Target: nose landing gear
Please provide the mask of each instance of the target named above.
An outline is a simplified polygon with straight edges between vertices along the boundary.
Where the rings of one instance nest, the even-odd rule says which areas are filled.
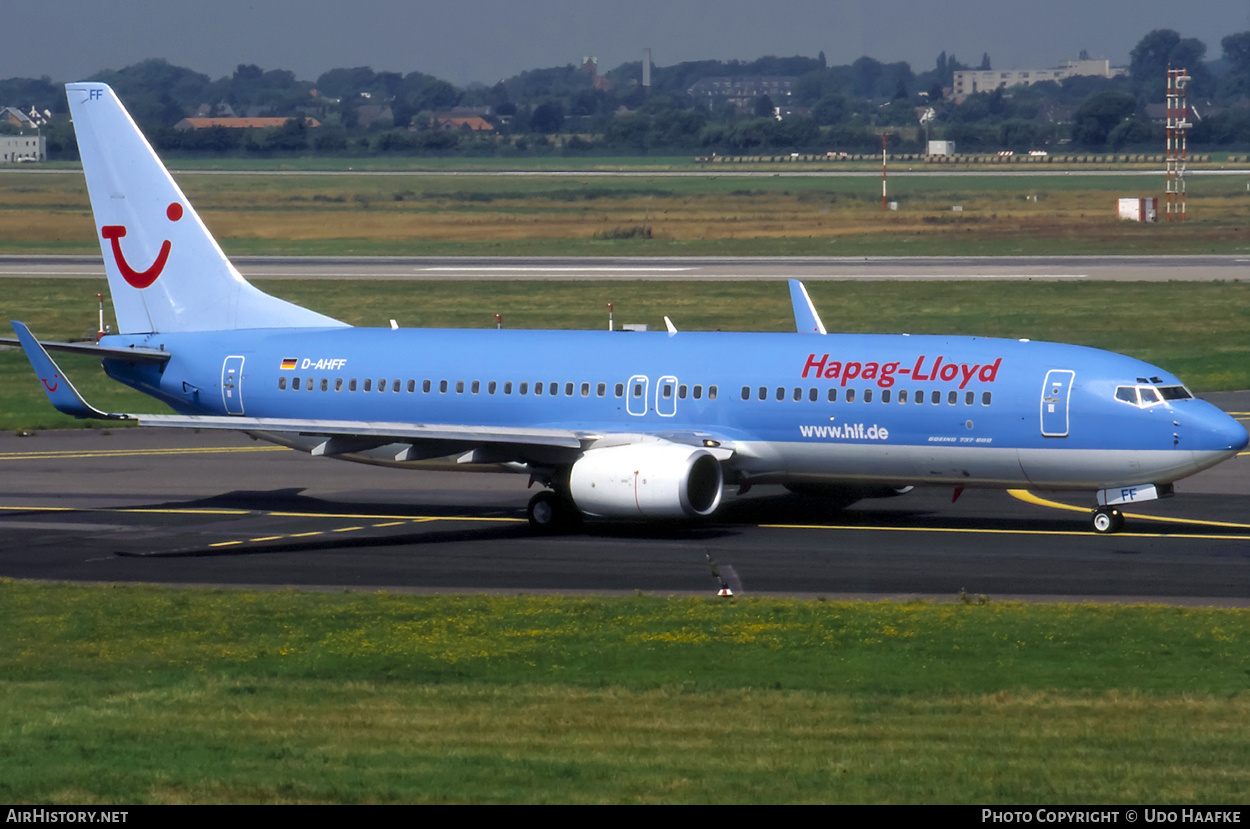
[[[1094,510],[1092,517],[1092,525],[1095,532],[1101,534],[1112,534],[1121,531],[1124,525],[1124,516],[1119,510],[1108,506],[1103,506]]]

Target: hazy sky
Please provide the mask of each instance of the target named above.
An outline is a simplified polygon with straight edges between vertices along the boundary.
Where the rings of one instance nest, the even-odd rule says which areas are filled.
[[[371,66],[376,71],[423,71],[461,85],[474,81],[490,83],[527,69],[577,63],[583,55],[598,56],[603,70],[640,57],[643,47],[651,47],[654,63],[664,66],[695,59],[751,60],[764,55],[815,55],[823,49],[830,65],[848,63],[864,54],[886,62],[907,60],[917,72],[929,69],[943,49],[974,66],[987,51],[996,69],[1046,67],[1075,56],[1082,50],[1124,66],[1135,43],[1151,29],[1170,28],[1206,43],[1208,60],[1221,56],[1220,38],[1250,28],[1250,0],[791,0],[625,0],[618,2],[547,0],[192,0],[184,3],[167,0],[4,0],[0,21],[5,37],[0,53],[0,78],[49,76],[55,81],[74,81],[103,69],[118,69],[147,58],[160,57],[216,78],[230,74],[240,62],[293,71],[299,79],[312,80],[331,67]]]

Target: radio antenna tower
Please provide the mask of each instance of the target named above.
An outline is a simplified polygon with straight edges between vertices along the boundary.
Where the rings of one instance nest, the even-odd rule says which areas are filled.
[[[1187,119],[1187,101],[1185,88],[1191,78],[1185,69],[1169,69],[1167,71],[1167,153],[1166,220],[1170,222],[1175,217],[1179,222],[1186,219],[1185,201],[1186,197],[1185,178],[1185,166],[1187,145],[1186,132],[1192,125]]]

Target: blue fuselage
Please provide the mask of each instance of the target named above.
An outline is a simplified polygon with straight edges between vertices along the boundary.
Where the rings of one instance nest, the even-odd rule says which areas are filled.
[[[1177,378],[1139,360],[1085,347],[1028,341],[938,336],[380,329],[340,328],[188,333],[107,338],[105,344],[163,347],[174,355],[163,369],[106,361],[110,375],[161,399],[183,414],[574,429],[586,433],[702,432],[735,442],[734,467],[743,479],[782,482],[808,481],[1094,488],[1175,480],[1219,461],[1247,444],[1246,430],[1218,409],[1189,395]]]

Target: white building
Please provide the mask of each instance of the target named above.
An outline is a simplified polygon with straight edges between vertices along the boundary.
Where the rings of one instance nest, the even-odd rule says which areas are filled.
[[[46,137],[39,135],[30,136],[22,135],[20,136],[0,136],[0,163],[12,163],[28,161],[47,161]]]
[[[1058,67],[1045,69],[1001,70],[959,70],[954,73],[952,96],[957,97],[1019,85],[1030,85],[1045,81],[1061,82],[1065,78],[1076,76],[1095,76],[1109,78],[1126,75],[1127,69],[1110,67],[1108,60],[1073,60],[1062,62]]]

